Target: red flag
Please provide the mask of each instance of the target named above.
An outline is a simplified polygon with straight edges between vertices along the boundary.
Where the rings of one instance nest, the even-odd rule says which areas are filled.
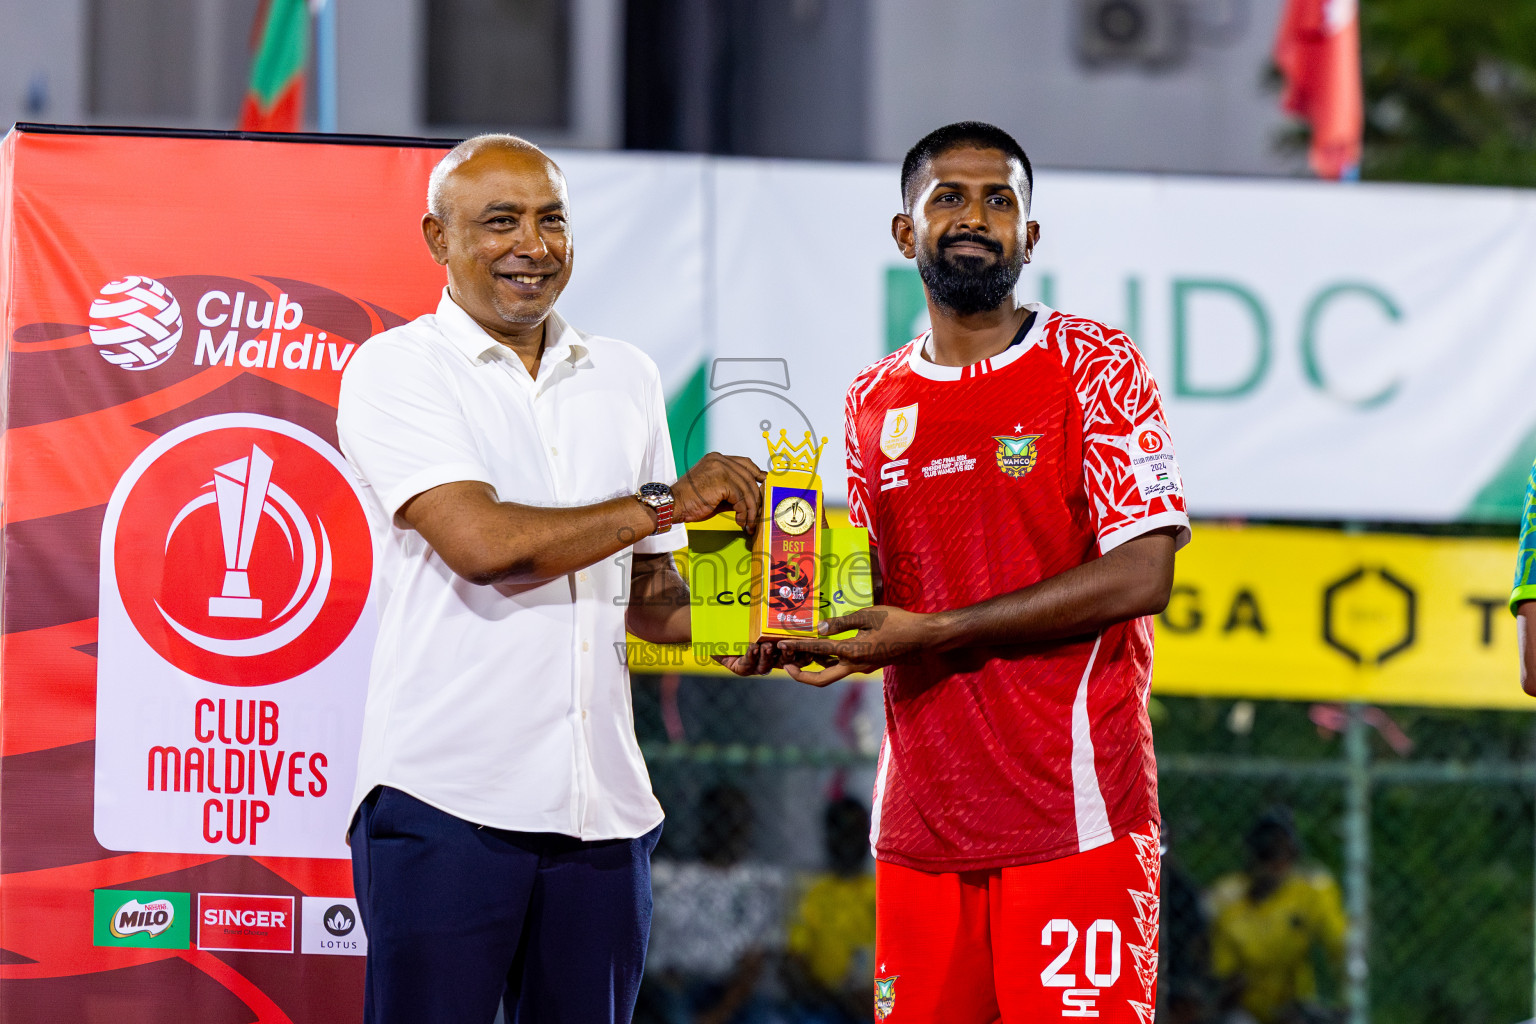
[[[1275,59],[1286,81],[1281,107],[1306,119],[1313,129],[1308,163],[1320,177],[1336,179],[1357,176],[1361,153],[1363,128],[1363,101],[1360,66],[1357,0],[1286,0],[1275,48]]]

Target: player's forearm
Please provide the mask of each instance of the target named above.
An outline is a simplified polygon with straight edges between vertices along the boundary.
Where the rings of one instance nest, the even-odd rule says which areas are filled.
[[[632,577],[631,597],[626,613],[626,629],[634,636],[653,643],[688,643],[691,638],[691,616],[690,595],[686,584],[676,570],[669,555],[636,556],[636,565]]]
[[[1116,623],[1162,611],[1167,604],[1172,584],[1174,539],[1171,533],[1160,532],[1133,539],[1106,555],[1025,588],[965,608],[934,614],[934,649],[943,651],[964,647],[1036,642],[1090,634]]]

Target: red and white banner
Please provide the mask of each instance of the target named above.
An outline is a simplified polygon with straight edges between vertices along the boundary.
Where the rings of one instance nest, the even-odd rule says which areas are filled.
[[[0,618],[0,1018],[10,1022],[107,1019],[332,1024],[361,1019],[364,937],[355,909],[345,835],[375,621],[370,595],[374,553],[361,506],[335,442],[335,405],[341,370],[367,337],[435,307],[443,279],[418,236],[426,178],[442,148],[269,142],[181,136],[110,135],[13,131],[0,148],[0,315],[5,337],[3,600]]]

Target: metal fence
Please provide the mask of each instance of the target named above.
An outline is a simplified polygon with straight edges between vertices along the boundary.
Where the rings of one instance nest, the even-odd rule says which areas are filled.
[[[1199,958],[1208,950],[1212,888],[1244,867],[1244,837],[1261,814],[1287,807],[1310,869],[1339,883],[1347,918],[1346,955],[1337,965],[1315,954],[1320,1005],[1352,1024],[1510,1024],[1532,1017],[1536,855],[1536,721],[1523,713],[1396,709],[1186,698],[1154,698],[1152,712],[1158,749],[1162,814],[1171,850],[1164,882],[1164,963],[1168,968],[1171,928],[1196,931]],[[668,822],[657,855],[657,919],[639,1022],[836,1023],[871,1019],[869,951],[856,949],[816,981],[814,957],[837,957],[850,938],[817,945],[816,885],[854,902],[873,898],[853,880],[838,890],[826,808],[841,796],[868,805],[883,716],[878,683],[815,689],[784,681],[685,676],[636,676],[635,721]],[[1166,976],[1158,1020],[1216,1024],[1222,983],[1207,973],[1199,998],[1170,1009]],[[1173,912],[1172,873],[1192,894],[1193,917]],[[841,927],[863,920],[851,905]]]

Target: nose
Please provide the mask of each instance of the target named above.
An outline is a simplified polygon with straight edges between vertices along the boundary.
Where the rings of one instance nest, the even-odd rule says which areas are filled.
[[[513,246],[513,255],[536,261],[544,260],[549,254],[548,244],[536,224],[526,224],[518,233]]]
[[[957,226],[979,233],[986,233],[988,229],[987,207],[984,197],[979,197],[966,203]]]

